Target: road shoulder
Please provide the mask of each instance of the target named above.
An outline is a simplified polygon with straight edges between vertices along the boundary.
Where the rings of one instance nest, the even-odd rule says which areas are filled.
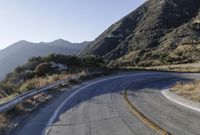
[[[173,102],[180,105],[192,110],[200,113],[200,103],[189,100],[182,97],[170,91],[170,88],[165,88],[167,89],[163,89],[161,92],[162,95],[166,98],[172,102]]]

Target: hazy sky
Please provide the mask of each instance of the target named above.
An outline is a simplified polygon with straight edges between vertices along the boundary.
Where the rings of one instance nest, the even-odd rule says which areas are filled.
[[[9,45],[17,41],[22,40],[26,40],[34,42],[47,41],[51,41],[60,38],[73,42],[81,42],[86,40],[88,41],[93,40],[108,27],[115,22],[132,11],[144,2],[146,0],[1,0],[0,3],[0,49],[4,48]]]

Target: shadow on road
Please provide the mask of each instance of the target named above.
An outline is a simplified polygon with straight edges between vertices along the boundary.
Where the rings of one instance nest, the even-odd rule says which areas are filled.
[[[142,89],[146,88],[159,91],[165,87],[171,85],[175,84],[176,81],[190,81],[196,78],[200,78],[200,74],[192,74],[174,73],[151,73],[147,74],[140,74],[133,76],[125,77],[101,82],[88,87],[73,97],[65,106],[62,110],[60,114],[61,115],[65,112],[73,108],[75,108],[84,102],[92,100],[95,97],[101,96],[106,94],[117,93],[122,94],[123,90],[128,89],[128,91],[139,91]],[[53,123],[58,122],[60,121],[59,116]]]

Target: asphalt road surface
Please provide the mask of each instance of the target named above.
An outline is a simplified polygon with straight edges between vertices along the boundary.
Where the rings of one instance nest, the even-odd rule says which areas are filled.
[[[115,77],[108,79],[105,78],[92,81],[71,90],[68,93],[64,94],[53,103],[45,108],[37,115],[30,119],[28,123],[23,127],[19,133],[19,135],[40,135],[47,126],[49,129],[47,133],[49,135],[155,135],[160,133],[150,126],[149,126],[142,120],[133,114],[125,101],[123,96],[125,91],[127,91],[127,97],[135,108],[152,122],[170,134],[177,135],[200,135],[200,113],[198,113],[178,105],[166,99],[159,92],[165,87],[173,84],[179,80],[189,80],[193,78],[200,78],[200,74],[161,73],[151,72],[147,73],[124,73],[118,77],[120,75],[115,75]],[[47,123],[52,117],[55,111],[65,99],[70,98],[64,105],[56,118],[51,125],[47,125]],[[78,92],[69,98],[69,97],[72,93],[78,91]]]

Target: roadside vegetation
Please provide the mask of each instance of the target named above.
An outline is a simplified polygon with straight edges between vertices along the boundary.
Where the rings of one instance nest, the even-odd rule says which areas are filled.
[[[111,70],[105,67],[105,63],[100,57],[89,55],[82,57],[75,56],[69,55],[51,54],[44,57],[34,57],[29,59],[27,63],[16,68],[13,72],[8,74],[5,79],[0,82],[0,103],[5,102],[27,91],[43,87],[58,81],[61,80],[68,80],[64,86],[59,86],[59,87],[40,94],[30,98],[16,106],[16,107],[4,113],[0,113],[0,134],[6,134],[9,132],[11,132],[18,127],[21,122],[29,117],[29,114],[34,112],[41,106],[46,105],[43,103],[49,102],[58,97],[63,91],[59,89],[70,87],[72,85],[80,82],[86,80],[100,76],[110,74]]]
[[[27,100],[19,104],[13,108],[3,113],[0,113],[0,135],[5,135],[16,134],[17,130],[18,129],[20,128],[20,124],[21,124],[27,120],[31,115],[32,113],[36,113],[37,111],[38,110],[44,106],[45,106],[45,103],[47,103],[51,101],[53,99],[59,96],[60,91],[58,90],[53,90],[53,89],[47,92],[43,93],[42,93]],[[13,130],[14,129],[16,130]]]
[[[146,66],[148,67],[142,66],[136,66],[126,65],[128,66],[124,65],[123,67],[114,67],[120,69],[134,70],[138,70],[153,71],[169,72],[183,72],[198,73],[200,72],[200,62],[194,62],[196,63],[192,63],[178,64],[167,65],[153,66]]]
[[[200,80],[194,80],[196,81],[186,82],[180,82],[176,83],[174,87],[170,88],[172,89],[170,90],[178,95],[190,100],[198,102],[200,102]]]
[[[144,68],[148,69],[149,68],[156,67],[157,69],[171,71],[171,70],[175,71],[180,69],[181,70],[185,72],[186,71],[196,71],[200,72],[200,69],[187,67],[179,66],[173,67],[173,65],[184,65],[191,63],[195,63],[199,62],[200,58],[199,51],[200,53],[200,44],[190,43],[192,44],[187,43],[183,43],[178,46],[174,49],[169,51],[169,49],[159,48],[157,50],[147,49],[138,50],[132,51],[119,58],[115,60],[111,60],[108,64],[109,67],[124,68],[132,67],[133,68]],[[166,68],[161,68],[164,67]]]
[[[20,94],[29,90],[42,87],[49,84],[53,83],[57,81],[66,79],[73,76],[77,75],[82,72],[92,72],[96,70],[100,70],[104,67],[104,63],[102,59],[98,57],[94,56],[88,56],[82,57],[66,55],[61,55],[51,54],[51,55],[44,57],[34,57],[30,59],[29,60],[26,64],[18,67],[11,73],[7,75],[7,76],[4,80],[0,82],[0,94],[1,98],[0,99],[3,99],[11,96],[14,95]]]

